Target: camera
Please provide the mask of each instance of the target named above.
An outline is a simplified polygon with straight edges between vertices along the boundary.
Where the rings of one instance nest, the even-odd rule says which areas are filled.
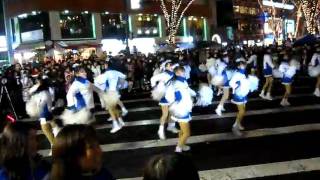
[[[1,78],[1,83],[2,85],[6,85],[8,81],[6,78]]]

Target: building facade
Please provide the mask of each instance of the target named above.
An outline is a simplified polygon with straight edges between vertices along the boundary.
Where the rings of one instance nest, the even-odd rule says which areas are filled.
[[[153,52],[158,44],[165,42],[167,34],[166,24],[164,19],[158,2],[151,0],[108,0],[104,1],[96,0],[57,0],[53,1],[33,0],[5,0],[4,8],[6,12],[7,21],[7,28],[11,33],[9,40],[15,55],[14,59],[25,60],[30,59],[38,51],[44,50],[49,56],[54,56],[58,59],[62,56],[65,51],[81,51],[88,56],[90,51],[94,49],[98,51],[106,51],[116,53],[126,48],[127,44],[131,50],[135,45],[138,50],[144,53]],[[208,0],[198,0],[192,5],[183,18],[178,34],[177,41],[183,43],[191,43],[195,41],[206,41],[211,40],[210,27],[213,27],[216,19],[212,12],[212,1]]]

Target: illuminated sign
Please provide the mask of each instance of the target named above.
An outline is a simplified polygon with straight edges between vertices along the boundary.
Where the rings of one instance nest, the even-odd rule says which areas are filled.
[[[140,9],[141,7],[141,3],[140,5],[141,1],[142,0],[132,0],[130,1],[131,3],[131,9]]]
[[[263,1],[263,5],[268,6],[279,8],[283,9],[292,10],[294,9],[294,5],[282,3],[276,2],[265,0]]]

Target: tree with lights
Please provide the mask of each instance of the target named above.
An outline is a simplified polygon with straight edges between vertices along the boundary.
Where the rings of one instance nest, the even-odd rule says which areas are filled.
[[[160,1],[160,6],[164,14],[164,17],[166,22],[166,26],[169,34],[168,39],[169,44],[173,45],[174,43],[175,45],[175,38],[177,33],[180,26],[181,21],[185,13],[189,8],[191,5],[195,0],[172,0],[169,2],[168,2],[165,0],[158,0],[156,1]],[[183,2],[186,4],[184,8],[181,6],[183,6]]]
[[[300,12],[298,13],[301,14],[297,17],[299,18],[303,15],[306,21],[306,24],[308,33],[313,34],[320,33],[320,0],[292,0],[292,1],[296,6]]]

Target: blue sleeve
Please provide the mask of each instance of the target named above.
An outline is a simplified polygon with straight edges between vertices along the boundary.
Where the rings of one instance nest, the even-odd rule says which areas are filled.
[[[182,95],[180,91],[175,91],[175,100],[176,102],[180,102],[182,98]]]

